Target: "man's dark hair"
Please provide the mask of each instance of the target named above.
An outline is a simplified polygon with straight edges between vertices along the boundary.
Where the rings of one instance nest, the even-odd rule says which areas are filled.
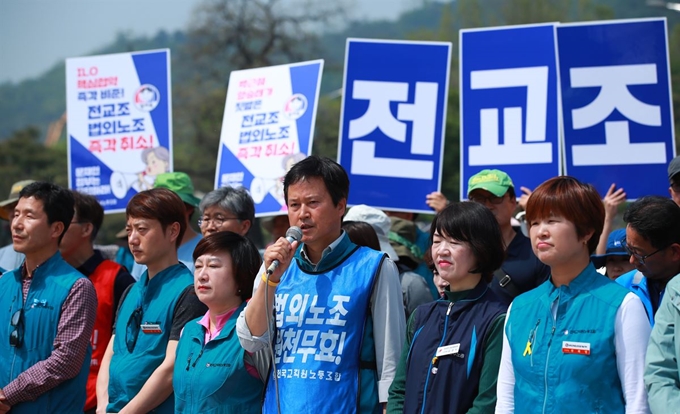
[[[670,199],[659,196],[645,196],[630,204],[623,217],[624,221],[643,238],[649,241],[654,248],[659,249],[664,248],[674,243],[680,243],[680,208]]]
[[[432,223],[430,233],[431,243],[435,232],[444,237],[467,243],[475,256],[477,268],[468,270],[471,273],[481,273],[483,282],[489,283],[493,276],[494,271],[500,267],[505,258],[505,248],[500,227],[492,212],[482,204],[471,202],[462,202],[450,204],[436,215]]]
[[[152,188],[138,193],[130,199],[126,208],[126,219],[133,218],[141,218],[159,221],[163,232],[165,233],[168,226],[175,222],[179,223],[180,229],[176,242],[176,247],[179,248],[187,226],[185,215],[186,209],[186,205],[176,193],[166,188]]]
[[[18,198],[28,198],[32,197],[43,202],[43,209],[50,225],[56,222],[62,222],[64,225],[64,229],[58,239],[59,244],[69,227],[74,215],[74,197],[70,191],[53,183],[43,182],[34,182],[23,188],[20,193]]]
[[[293,165],[284,178],[284,195],[286,203],[288,202],[288,190],[289,186],[308,179],[317,177],[322,179],[329,194],[335,206],[343,199],[347,200],[349,192],[349,179],[345,170],[341,165],[329,158],[311,155]]]
[[[75,201],[75,214],[74,216],[77,221],[81,223],[90,223],[94,226],[89,240],[94,241],[103,222],[104,215],[104,211],[98,200],[94,196],[86,194],[73,190],[71,190]]]

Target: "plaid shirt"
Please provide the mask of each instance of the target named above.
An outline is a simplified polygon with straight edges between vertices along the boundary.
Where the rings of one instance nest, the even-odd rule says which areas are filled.
[[[86,355],[96,315],[97,303],[96,293],[92,284],[87,278],[81,278],[75,282],[61,308],[61,314],[55,338],[53,344],[53,350],[48,358],[37,363],[22,373],[2,390],[6,397],[8,405],[13,405],[21,402],[34,400],[63,382],[75,377],[80,371],[82,364],[78,361],[83,361]],[[24,303],[28,294],[32,280],[27,274],[24,261],[22,268],[22,287]]]

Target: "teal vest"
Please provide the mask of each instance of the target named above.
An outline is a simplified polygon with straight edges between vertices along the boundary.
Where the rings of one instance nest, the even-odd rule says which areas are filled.
[[[625,406],[623,392],[618,372],[615,344],[615,318],[622,301],[629,291],[596,272],[590,263],[569,285],[556,288],[549,279],[537,288],[517,297],[513,302],[505,330],[510,346],[515,379],[514,395],[515,413],[625,413]],[[552,317],[551,304],[557,303],[556,319]]]
[[[113,348],[114,353],[110,363],[109,374],[109,404],[106,412],[118,412],[137,394],[153,372],[164,361],[176,305],[184,289],[193,285],[193,276],[183,264],[177,264],[162,271],[150,280],[148,278],[148,270],[144,272],[140,280],[133,285],[121,305],[117,315]],[[145,333],[140,328],[136,344],[131,354],[126,344],[127,325],[131,315],[140,306],[143,312],[142,324],[160,325],[161,333]],[[172,394],[152,412],[158,413],[174,413],[174,396]]]
[[[263,413],[276,413],[276,401],[274,375],[278,377],[278,389],[282,413],[371,413],[376,411],[378,405],[374,350],[363,347],[366,329],[372,330],[369,314],[370,300],[375,280],[385,255],[365,247],[357,247],[349,242],[341,243],[336,249],[345,253],[342,261],[335,261],[335,266],[322,272],[312,272],[301,269],[297,259],[288,269],[276,291],[276,332],[275,353],[276,371],[271,374],[267,385]],[[365,360],[373,361],[373,369],[361,370]]]
[[[53,351],[53,342],[56,335],[62,306],[75,282],[84,276],[65,262],[58,252],[35,270],[25,303],[23,303],[21,275],[21,268],[9,272],[0,277],[0,302],[3,306],[0,310],[0,374],[0,388],[4,387],[20,374],[40,361],[47,359]],[[90,364],[91,348],[88,344],[88,350],[83,361],[68,361],[72,364],[81,364],[81,369],[77,376],[62,383],[34,400],[14,405],[11,410],[12,414],[69,413],[83,413],[86,395],[85,388]],[[17,348],[9,346],[9,335],[12,330],[11,323],[12,314],[24,307],[24,324],[25,328],[22,347]]]
[[[256,414],[261,412],[261,403],[263,388],[263,383],[249,374],[244,363],[245,352],[239,342],[235,328],[237,320],[246,303],[244,302],[229,319],[217,337],[204,345],[205,328],[198,323],[201,318],[189,322],[185,327],[178,345],[173,380],[176,413],[245,414]]]

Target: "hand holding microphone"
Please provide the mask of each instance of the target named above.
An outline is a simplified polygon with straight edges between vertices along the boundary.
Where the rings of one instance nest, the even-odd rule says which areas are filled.
[[[296,226],[291,226],[286,233],[286,239],[291,245],[294,242],[302,240],[302,230]],[[281,263],[278,259],[274,259],[271,263],[267,269],[267,276],[271,276],[274,271],[279,267]]]

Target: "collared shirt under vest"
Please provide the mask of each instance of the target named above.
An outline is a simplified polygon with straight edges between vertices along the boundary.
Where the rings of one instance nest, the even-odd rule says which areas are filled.
[[[244,361],[245,352],[239,342],[235,327],[238,316],[246,305],[245,301],[235,311],[223,327],[218,336],[205,343],[205,328],[198,323],[201,318],[189,322],[185,327],[178,345],[173,380],[176,413],[245,414],[253,414],[260,413],[264,383],[247,372]]]
[[[385,255],[369,248],[356,246],[345,237],[333,252],[333,265],[320,272],[315,272],[308,267],[300,256],[301,246],[276,291],[275,307],[276,312],[275,371],[270,375],[265,394],[263,413],[276,413],[276,390],[274,382],[274,374],[278,379],[278,391],[282,412],[299,414],[312,413],[374,413],[379,411],[374,344],[365,338],[372,338],[372,321],[369,315],[370,300],[374,283]]]
[[[48,358],[52,352],[63,305],[76,281],[84,276],[66,263],[58,252],[33,272],[31,285],[25,303],[23,299],[21,268],[9,272],[0,277],[0,301],[5,311],[0,311],[0,329],[6,330],[0,342],[0,388],[4,387],[33,365]],[[82,413],[86,396],[85,388],[90,362],[91,349],[89,345],[79,373],[73,378],[65,381],[49,391],[41,395],[35,401],[28,401],[12,406],[11,414],[62,413]],[[8,337],[14,329],[11,325],[12,316],[23,307],[24,324],[23,344],[19,347],[10,347]]]

